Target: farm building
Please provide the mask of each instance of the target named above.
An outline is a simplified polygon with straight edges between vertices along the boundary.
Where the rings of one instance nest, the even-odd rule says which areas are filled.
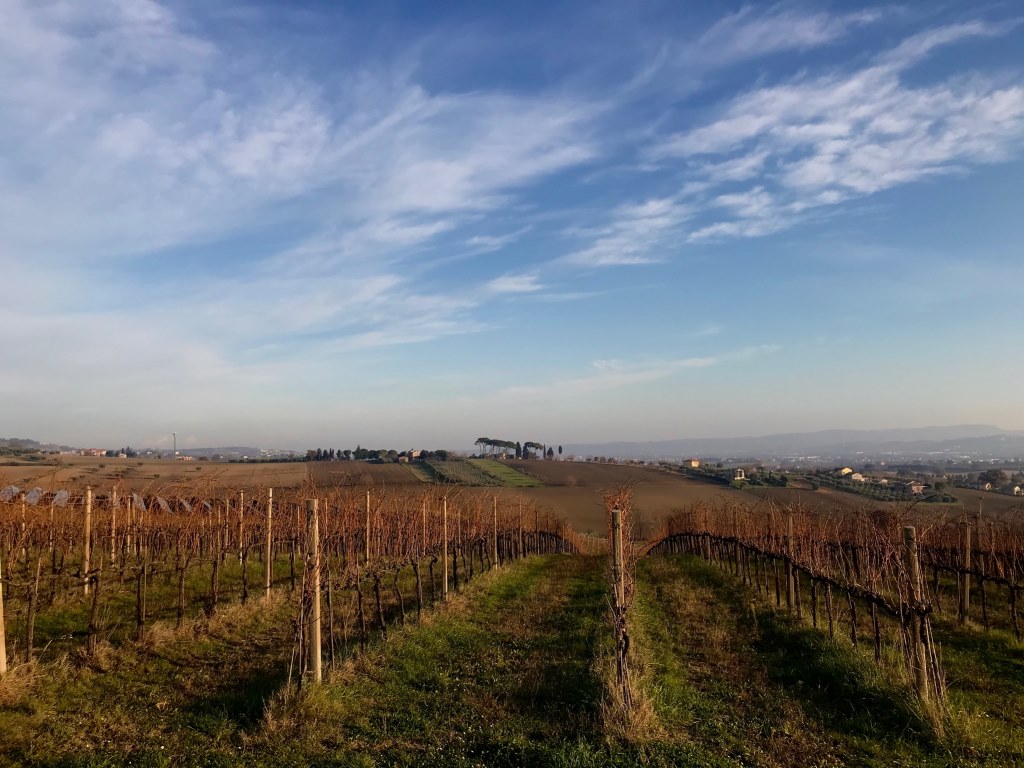
[[[999,492],[1005,494],[1009,495],[1018,496],[1024,495],[1024,489],[1018,484],[1010,484],[999,489]]]
[[[926,486],[922,483],[915,480],[900,482],[895,483],[894,486],[897,491],[906,492],[913,494],[922,494]]]
[[[744,480],[746,479],[745,475],[745,471],[741,468],[734,469],[734,480]]]
[[[683,461],[683,465],[687,467],[694,468],[699,468],[701,464],[700,460],[696,458],[688,458]]]

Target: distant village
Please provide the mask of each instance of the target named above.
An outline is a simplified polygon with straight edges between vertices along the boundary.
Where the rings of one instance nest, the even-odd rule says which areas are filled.
[[[948,491],[953,488],[965,488],[1014,496],[1024,496],[1024,471],[1011,472],[997,466],[974,472],[959,473],[880,471],[876,468],[859,470],[850,466],[839,466],[831,468],[817,468],[809,471],[793,472],[758,465],[724,466],[721,462],[705,463],[699,458],[685,458],[680,463],[681,468],[689,474],[740,487],[751,485],[799,486],[814,490],[824,487],[860,494],[877,500],[899,500],[916,499],[946,503],[956,503],[957,499]]]

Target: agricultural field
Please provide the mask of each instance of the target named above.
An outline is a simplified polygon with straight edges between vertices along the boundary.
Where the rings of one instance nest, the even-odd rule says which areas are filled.
[[[316,485],[321,487],[377,485],[386,487],[412,485],[422,482],[421,478],[409,471],[409,465],[390,463],[375,463],[359,461],[339,461],[335,462],[308,462],[308,478]]]
[[[846,529],[797,510],[795,556],[789,559],[780,536],[787,513],[736,495],[698,501],[667,519],[669,539],[634,543],[633,493],[619,489],[610,500],[626,511],[626,569],[610,570],[608,552],[580,537],[529,499],[482,495],[483,489],[365,487],[323,489],[314,508],[299,492],[192,501],[168,511],[144,496],[94,497],[89,519],[92,563],[83,564],[85,509],[77,495],[67,507],[0,505],[0,543],[9,668],[0,678],[0,765],[61,766],[764,766],[1014,766],[1024,759],[1024,652],[1008,586],[1021,590],[1023,531],[1009,528],[995,549],[974,549],[971,567],[985,572],[963,622],[958,621],[957,527],[922,529],[923,594],[933,640],[942,650],[943,710],[923,706],[903,668],[898,622],[885,613],[874,643],[872,602],[898,607],[903,572],[892,558],[874,556],[895,525],[887,519],[863,520],[864,530]],[[789,564],[796,573],[795,607],[778,594]],[[874,591],[850,592],[848,562]],[[628,581],[620,601],[615,572]]]
[[[110,486],[119,482],[127,489],[136,491],[182,483],[192,486],[198,484],[227,488],[290,487],[301,485],[308,476],[308,464],[300,462],[253,464],[201,461],[184,462],[167,459],[125,459],[67,456],[53,456],[39,462],[12,461],[0,466],[0,487],[12,484],[22,488],[41,487],[46,491],[76,485]]]
[[[502,462],[491,459],[472,459],[468,462],[485,473],[499,480],[504,486],[512,488],[539,487],[544,484],[534,477],[524,474]]]
[[[990,515],[1004,519],[1024,519],[1024,498],[997,493],[965,488],[949,488],[948,492],[960,499],[965,510],[971,514],[981,511],[986,515]]]
[[[476,487],[494,487],[503,486],[504,482],[496,476],[486,473],[473,462],[459,460],[428,460],[425,464],[433,471],[439,482],[447,484]]]
[[[560,461],[529,460],[504,462],[509,466],[544,483],[544,487],[518,489],[516,493],[535,502],[555,515],[565,519],[578,530],[603,535],[606,528],[604,494],[625,485],[632,487],[634,507],[642,535],[649,535],[666,518],[675,511],[697,501],[713,501],[721,499],[750,499],[743,492],[723,485],[698,481],[678,474],[651,467]]]

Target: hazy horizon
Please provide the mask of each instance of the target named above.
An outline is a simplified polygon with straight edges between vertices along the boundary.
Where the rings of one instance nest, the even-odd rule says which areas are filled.
[[[948,432],[964,429],[974,435],[987,437],[1002,433],[1024,435],[1024,429],[1013,429],[994,425],[972,424],[950,424],[915,427],[903,427],[897,426],[874,429],[847,427],[833,427],[804,432],[777,432],[762,434],[716,435],[682,435],[654,440],[632,440],[611,436],[602,439],[583,441],[554,439],[546,444],[552,447],[585,445],[669,443],[691,441],[700,442],[722,440],[756,440],[793,435],[811,437],[820,434],[837,433],[868,434],[878,432],[892,432],[925,431]],[[368,449],[420,449],[477,450],[473,443],[476,438],[462,438],[462,443],[439,443],[428,438],[419,441],[401,440],[391,443],[376,442],[372,439],[350,442],[329,439],[319,443],[301,444],[265,444],[233,439],[216,439],[207,443],[201,443],[193,436],[177,434],[177,446],[179,450],[236,447],[302,451],[318,448],[354,449],[359,445]],[[94,441],[76,442],[40,438],[32,435],[0,435],[0,439],[30,439],[42,444],[63,445],[78,448],[104,448],[111,449],[127,446],[137,449],[163,449],[172,447],[173,435],[169,438],[167,446],[157,443],[147,443],[124,438],[109,445]],[[538,436],[519,433],[489,433],[490,438],[526,441]]]
[[[867,6],[858,3],[548,4],[374,4],[366,9],[315,1],[298,9],[273,3],[118,0],[81,4],[0,0],[5,23],[0,28],[0,269],[6,289],[0,311],[0,433],[71,445],[170,447],[173,430],[180,448],[233,444],[273,447],[458,447],[486,434],[562,444],[767,435],[839,428],[909,428],[939,424],[1019,424],[1024,360],[1020,350],[1024,151],[1024,23],[1007,5]]]

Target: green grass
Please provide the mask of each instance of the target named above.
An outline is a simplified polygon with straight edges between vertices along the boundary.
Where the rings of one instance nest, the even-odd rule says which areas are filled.
[[[199,619],[180,633],[158,625],[147,642],[107,646],[88,664],[78,653],[43,664],[28,692],[13,697],[0,683],[0,765],[59,766],[663,766],[1009,766],[1023,763],[1024,661],[1020,644],[1004,633],[961,628],[942,618],[936,622],[950,684],[952,723],[946,738],[935,738],[906,687],[873,664],[870,648],[854,648],[766,605],[719,568],[687,556],[650,557],[638,564],[636,601],[631,614],[632,662],[646,719],[634,728],[615,729],[605,710],[611,652],[606,564],[602,557],[538,556],[478,576],[416,626],[409,572],[400,581],[410,619],[403,629],[388,593],[389,642],[382,642],[374,621],[367,651],[339,659],[321,687],[287,688],[295,605],[280,588],[271,604],[226,602],[213,620]],[[348,651],[353,651],[352,594],[335,594],[335,610],[348,616]],[[48,635],[69,631],[69,617],[58,610],[46,615]]]
[[[508,487],[518,488],[527,487],[542,487],[543,483],[539,480],[493,459],[472,459],[468,461],[485,473],[492,476]]]
[[[827,634],[768,606],[718,568],[693,557],[648,557],[638,567],[638,594],[632,618],[639,653],[643,662],[641,682],[666,732],[743,765],[786,766],[820,765],[907,766],[1014,766],[1024,761],[1021,648],[1013,639],[993,633],[987,642],[976,637],[953,639],[945,626],[936,626],[950,683],[951,717],[945,738],[936,738],[908,687],[874,664],[870,647],[853,648],[844,638],[830,641]]]
[[[433,483],[437,482],[437,477],[433,470],[426,464],[422,462],[412,462],[402,465],[421,482],[428,483]]]
[[[484,472],[469,461],[457,460],[442,461],[438,460],[432,460],[425,462],[436,475],[441,482],[470,486],[501,486],[502,482],[496,478]]]

